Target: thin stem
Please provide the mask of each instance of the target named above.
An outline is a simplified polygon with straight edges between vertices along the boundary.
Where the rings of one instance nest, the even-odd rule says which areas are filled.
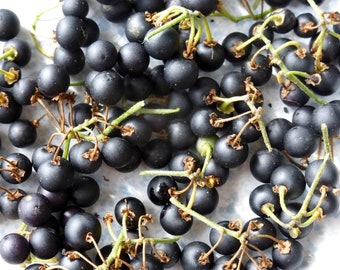
[[[327,125],[324,123],[321,124],[322,137],[326,154],[328,154],[330,162],[333,158],[332,153],[333,153],[331,145],[329,138]]]
[[[242,234],[239,232],[231,230],[217,224],[206,217],[187,207],[178,201],[176,198],[172,197],[170,198],[170,202],[188,214],[194,217],[207,225],[212,228],[218,230],[216,231],[221,231],[226,234],[230,236],[235,238],[240,239]]]
[[[324,158],[316,175],[312,183],[304,200],[298,213],[296,214],[295,219],[299,219],[305,214],[311,199],[318,185],[319,181],[326,166],[329,156],[329,154],[326,154],[325,158]]]

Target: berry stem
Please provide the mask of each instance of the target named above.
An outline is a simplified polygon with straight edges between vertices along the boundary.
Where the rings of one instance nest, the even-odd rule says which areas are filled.
[[[17,50],[13,47],[12,46],[8,46],[8,47],[3,48],[4,53],[0,56],[0,60],[6,59],[7,57],[8,61],[12,61],[16,59],[15,58],[18,54]]]
[[[170,202],[188,214],[194,217],[202,222],[206,224],[211,228],[215,229],[218,231],[220,231],[230,236],[235,238],[240,239],[242,234],[240,232],[231,230],[219,225],[206,217],[187,207],[178,201],[176,198],[172,197],[170,198]]]
[[[327,153],[329,157],[329,160],[333,160],[333,153],[329,137],[328,133],[328,129],[326,124],[324,123],[321,124],[322,137],[324,145],[326,155]]]

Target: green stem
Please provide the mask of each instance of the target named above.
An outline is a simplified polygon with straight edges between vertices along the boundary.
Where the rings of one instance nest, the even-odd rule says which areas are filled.
[[[149,39],[155,35],[179,23],[183,20],[187,18],[189,15],[189,14],[188,10],[184,9],[183,10],[182,14],[178,16],[170,21],[157,28],[146,36],[145,38],[146,40]]]
[[[321,124],[322,137],[326,154],[328,154],[330,162],[331,160],[332,162],[332,155],[331,144],[329,138],[327,125],[324,123]]]
[[[270,203],[265,203],[261,208],[261,212],[263,213],[270,218],[276,223],[283,228],[288,229],[289,229],[289,224],[284,223],[276,216],[274,212],[275,210],[272,204]]]
[[[17,50],[14,47],[10,46],[11,47],[7,47],[3,48],[4,53],[0,56],[0,60],[2,60],[8,58],[9,61],[13,61],[18,54]]]
[[[77,82],[72,82],[71,81],[70,86],[85,86],[85,81],[81,81]]]
[[[313,180],[312,184],[309,189],[299,211],[295,216],[294,219],[297,219],[301,220],[301,219],[306,212],[311,199],[318,185],[319,181],[326,166],[327,162],[329,159],[329,154],[326,154],[325,158],[324,158],[316,175],[314,179]]]
[[[301,81],[295,74],[291,73],[289,74],[290,71],[288,69],[283,62],[279,55],[277,50],[272,46],[271,42],[264,34],[264,30],[267,24],[271,21],[275,19],[278,15],[274,15],[272,16],[267,18],[262,25],[259,32],[260,32],[261,38],[266,45],[268,49],[271,53],[276,63],[279,67],[283,75],[288,78],[288,79],[294,83],[304,92],[311,98],[315,101],[320,104],[325,104],[328,103],[324,100],[320,98],[310,89],[303,83]]]
[[[206,217],[187,207],[178,201],[176,198],[172,197],[170,198],[170,202],[186,213],[187,213],[191,216],[194,217],[207,225],[211,228],[215,229],[237,239],[241,239],[242,238],[242,234],[240,232],[231,230],[222,226],[219,225]]]
[[[189,177],[191,173],[187,171],[175,171],[157,170],[143,170],[145,171],[141,171],[140,174],[142,176],[165,176],[182,177]]]
[[[293,216],[294,218],[294,214],[290,211],[288,209],[285,202],[285,196],[287,188],[285,186],[281,185],[279,187],[278,185],[278,190],[280,205],[283,212],[288,216],[292,218]]]
[[[214,42],[214,39],[213,39],[209,24],[207,19],[203,14],[199,14],[199,16],[203,22],[204,27],[206,35],[206,40],[209,44],[210,43]]]
[[[153,109],[143,108],[139,110],[139,113],[142,114],[156,114],[161,115],[166,114],[170,114],[179,112],[180,110],[179,108],[171,109]]]
[[[321,210],[320,212],[320,208],[316,208],[312,215],[305,221],[303,223],[299,224],[300,229],[301,228],[305,228],[309,226],[322,215]]]

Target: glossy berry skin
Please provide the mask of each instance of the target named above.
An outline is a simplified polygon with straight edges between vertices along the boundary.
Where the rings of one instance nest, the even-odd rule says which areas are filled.
[[[99,38],[100,30],[98,24],[92,19],[87,17],[83,19],[87,30],[87,36],[83,45],[83,47],[87,47]]]
[[[145,256],[140,253],[135,257],[133,257],[130,263],[132,269],[142,269],[143,266],[144,268],[144,264],[145,262],[145,267],[150,270],[162,270],[164,269],[163,264],[152,255],[147,253]],[[144,263],[143,261],[144,259]]]
[[[40,165],[37,174],[39,181],[40,185],[45,189],[52,192],[56,192],[68,189],[73,185],[74,181],[74,174],[75,172],[73,167],[69,160],[62,158],[57,158],[57,161],[46,161]]]
[[[16,74],[17,72],[16,79],[9,81],[7,76],[4,75],[6,74],[1,73],[0,76],[0,87],[8,88],[12,88],[11,87],[13,83],[21,78],[22,72],[20,66],[14,62],[9,61],[5,59],[0,61],[0,69],[6,72],[10,72],[12,75],[14,71]]]
[[[173,153],[172,157],[169,162],[168,165],[169,169],[173,171],[184,171],[186,170],[193,165],[192,171],[197,171],[197,169],[201,167],[201,162],[199,158],[196,153],[189,149],[190,150],[181,150]],[[189,183],[189,178],[184,176],[173,176],[173,179],[178,182],[183,183]]]
[[[8,9],[0,9],[0,41],[6,41],[17,36],[20,31],[21,27],[20,21],[17,15],[12,11]]]
[[[16,101],[13,96],[11,92],[4,91],[0,91],[0,123],[5,123],[7,124],[13,122],[19,118],[22,112],[22,105],[17,102]]]
[[[180,41],[178,32],[174,28],[170,27],[161,32],[156,34],[149,38],[145,38],[143,43],[146,51],[149,55],[155,59],[162,60],[166,60],[172,58],[176,53],[177,55],[180,45]],[[146,33],[146,37],[151,33],[157,29],[156,27],[152,28]]]
[[[69,190],[65,190],[57,192],[51,192],[45,189],[40,185],[39,185],[36,192],[43,195],[47,198],[49,202],[53,213],[61,211],[65,208],[69,201],[70,197],[70,195]]]
[[[320,81],[318,84],[310,86],[312,91],[317,94],[321,96],[328,96],[334,94],[339,90],[340,84],[340,72],[336,65],[332,64],[328,64],[327,66],[328,68],[324,70],[319,73],[320,77]]]
[[[124,74],[136,75],[140,75],[144,73],[149,66],[150,58],[143,45],[137,42],[128,42],[119,48],[117,59],[117,64],[120,71]]]
[[[80,73],[83,69],[85,65],[85,55],[82,49],[80,48],[69,50],[71,49],[66,49],[62,47],[58,47],[55,51],[54,53],[53,60],[54,64],[56,64],[64,67],[69,75],[74,75]]]
[[[326,197],[323,200],[320,206],[322,210],[322,214],[326,216],[331,216],[335,214],[339,211],[339,207],[340,203],[338,195],[335,194],[333,188],[326,193]],[[315,192],[313,195],[311,200],[308,206],[309,211],[314,209],[318,204],[320,200],[321,194],[320,192]]]
[[[117,171],[124,173],[128,173],[133,171],[138,168],[142,161],[142,152],[139,146],[135,145],[136,144],[131,144],[131,147],[132,153],[127,163],[123,167],[117,168]]]
[[[205,44],[204,42],[200,42],[197,46],[197,50],[196,50],[194,58],[200,69],[201,70],[208,72],[212,72],[218,69],[223,65],[225,58],[224,50],[221,44],[217,43],[217,42],[213,44]]]
[[[123,167],[129,162],[132,151],[131,145],[126,139],[117,137],[113,137],[104,143],[101,150],[103,158],[103,161],[109,166],[115,168],[119,168]]]
[[[116,104],[120,100],[123,95],[124,90],[123,81],[121,77],[116,71],[112,70],[107,70],[99,72],[93,79],[91,86],[89,90],[90,96],[97,102],[101,104],[110,106]]]
[[[60,258],[60,265],[64,267],[69,270],[79,270],[77,269],[86,270],[91,270],[94,268],[89,263],[84,260],[80,258],[70,259],[69,256],[65,255],[62,255]]]
[[[69,154],[69,160],[74,170],[80,173],[87,174],[93,173],[97,171],[101,167],[102,163],[102,157],[100,152],[98,148],[96,148],[95,144],[91,142],[87,141],[83,141],[73,145],[70,149]]]
[[[103,16],[110,22],[116,23],[123,22],[127,19],[126,18],[130,16],[132,12],[132,5],[133,4],[128,1],[120,0],[116,1],[103,1],[106,2],[101,5],[100,5]]]
[[[126,221],[126,226],[128,230],[133,230],[138,228],[138,221],[141,216],[146,214],[146,210],[144,205],[142,201],[141,201],[135,197],[124,197],[119,200],[116,204],[114,210],[114,214],[117,221],[121,226],[122,224],[124,211],[129,210],[133,212],[135,217],[127,216]]]
[[[12,145],[19,148],[23,148],[31,145],[34,144],[37,138],[37,129],[33,123],[33,122],[26,119],[19,119],[10,124],[8,131],[8,138]]]
[[[314,153],[318,146],[318,137],[312,128],[307,127],[303,126],[294,126],[286,132],[283,142],[284,148],[287,152],[287,153],[293,157],[301,158],[303,157],[307,157]]]
[[[218,128],[212,126],[210,122],[210,118],[213,113],[218,113],[217,111],[212,108],[208,107],[199,107],[191,116],[190,123],[190,127],[192,131],[197,137],[212,136],[216,134]]]
[[[207,215],[213,212],[216,208],[218,204],[219,200],[219,194],[216,188],[214,187],[210,188],[197,186],[193,204],[192,209],[202,215]],[[194,189],[190,188],[186,194],[186,202],[189,203],[191,197]]]
[[[53,257],[59,252],[60,248],[60,240],[59,236],[53,229],[47,228],[41,227],[43,228],[37,228],[32,231],[29,238],[30,249],[34,256],[41,259],[49,259]]]
[[[182,0],[181,2],[182,6],[193,11],[196,10],[200,11],[204,16],[207,16],[214,11],[217,7],[217,0],[203,0],[198,2],[194,0]]]
[[[250,165],[250,170],[253,176],[259,181],[265,183],[269,183],[271,174],[277,167],[281,165],[284,160],[284,157],[282,153],[278,150],[274,148],[271,152],[269,151],[265,148],[260,148],[254,153],[250,160],[249,167]]]
[[[131,143],[137,145],[143,145],[147,143],[150,139],[152,134],[152,131],[150,126],[148,122],[143,118],[139,116],[130,116],[121,123],[121,127],[131,129],[133,130],[132,134],[129,134],[129,132],[121,131],[121,136]]]
[[[127,99],[133,101],[140,101],[145,99],[149,97],[150,94],[154,92],[154,85],[152,80],[150,76],[146,74],[136,75],[132,75],[126,74],[123,79],[124,83],[124,92],[123,96]]]
[[[194,85],[188,89],[188,95],[193,105],[199,107],[201,107],[210,106],[206,104],[206,99],[212,89],[215,90],[217,96],[219,96],[221,91],[220,92],[220,87],[218,82],[214,79],[210,77],[206,76],[200,76],[196,81]],[[213,106],[215,105],[210,105]]]
[[[39,90],[44,96],[48,98],[52,98],[63,92],[66,92],[69,86],[70,82],[70,77],[66,69],[62,66],[55,64],[49,64],[42,67],[37,77],[37,83]]]
[[[331,35],[326,35],[324,39],[324,40],[322,48],[321,60],[325,63],[330,63],[339,56],[340,46],[340,42],[338,38],[334,37]],[[310,43],[309,47],[313,53],[320,45],[318,44],[315,49],[313,46],[316,40],[317,34],[310,39]]]
[[[266,3],[272,7],[276,8],[280,8],[285,7],[292,1],[290,0],[285,1],[279,0],[265,0]]]
[[[56,26],[56,39],[60,46],[66,49],[75,49],[79,48],[84,45],[87,37],[86,25],[83,19],[79,17],[73,16],[65,16],[59,20]]]
[[[226,60],[230,62],[235,64],[243,62],[250,55],[252,48],[252,46],[247,46],[241,50],[237,51],[236,48],[244,42],[248,40],[249,37],[245,34],[241,32],[233,32],[229,34],[223,39],[221,46],[224,48],[225,56]]]
[[[182,58],[173,58],[166,61],[164,65],[164,79],[168,82],[170,86],[176,89],[185,89],[191,87],[195,83],[198,78],[199,74],[199,68],[195,61],[193,60]]]
[[[167,164],[170,160],[172,156],[172,149],[170,143],[166,140],[155,138],[146,143],[146,144],[143,149],[142,156],[143,160],[147,166],[151,167],[152,168],[161,168],[167,165]]]
[[[339,174],[338,169],[334,162],[330,160],[327,160],[326,163],[325,168],[321,175],[320,179],[318,180],[317,189],[324,185],[330,188],[336,187],[339,181]],[[322,159],[316,159],[309,163],[306,169],[305,174],[305,178],[306,182],[309,187],[313,184],[314,179],[316,176],[319,170],[321,165],[324,160]]]
[[[304,257],[304,249],[301,243],[297,240],[289,239],[290,244],[289,248],[289,252],[286,254],[281,253],[277,246],[274,246],[271,253],[272,253],[272,259],[274,264],[281,269],[297,269],[302,264]]]
[[[14,57],[13,62],[17,64],[18,66],[23,67],[27,65],[31,59],[32,54],[30,45],[26,40],[19,38],[12,38],[3,44],[3,52],[5,53],[9,48],[13,48],[17,51],[17,55]]]
[[[315,18],[313,14],[306,12],[307,13],[302,13],[298,15],[297,15],[296,19],[297,21],[295,26],[293,30],[294,30],[295,34],[303,38],[309,38],[313,36],[317,33],[318,29],[316,28],[314,28],[318,23],[317,19]]]
[[[246,222],[244,226],[244,230],[250,229],[249,230],[249,234],[248,243],[254,247],[255,247],[261,250],[265,250],[273,245],[274,241],[272,239],[264,237],[261,237],[261,235],[267,235],[272,237],[276,237],[277,233],[275,226],[267,219],[263,217],[257,217],[251,219]]]
[[[250,27],[248,33],[249,37],[252,37],[258,35],[260,30],[263,23],[263,20],[261,20],[254,22]],[[274,32],[268,27],[266,27],[263,33],[265,37],[271,41],[273,41],[274,36]],[[256,39],[252,44],[253,44],[257,47],[260,48],[266,44],[260,39]]]
[[[209,179],[208,182],[210,182],[212,181],[216,187],[223,186],[221,185],[225,184],[229,177],[229,168],[226,168],[222,166],[217,162],[216,162],[214,158],[211,158],[209,161],[204,174],[204,177]]]
[[[232,140],[229,135],[222,135],[222,136],[218,138],[215,144],[213,151],[213,156],[216,161],[217,162],[222,166],[226,168],[234,168],[244,163],[248,156],[249,150],[247,143],[241,141],[240,144],[240,148],[236,148],[232,146],[228,143],[228,140]]]
[[[160,64],[153,67],[148,70],[148,73],[150,77],[153,82],[154,86],[153,90],[155,95],[157,96],[161,96],[171,94],[172,90],[172,88],[169,83],[165,80],[164,75],[164,65],[162,64]]]
[[[0,166],[1,170],[0,173],[3,179],[7,182],[13,184],[19,184],[28,180],[31,175],[32,171],[32,164],[29,158],[25,155],[19,152],[14,152],[4,157],[5,159],[6,160],[1,160]]]
[[[92,118],[92,107],[90,104],[86,103],[76,103],[72,108],[72,115],[69,115],[69,122],[74,126],[76,126],[83,123],[86,119],[88,120]]]
[[[218,253],[224,255],[228,255],[232,254],[238,250],[240,246],[240,241],[234,237],[224,234],[221,241],[218,245],[215,250]],[[209,234],[209,241],[211,246],[214,246],[219,240],[220,236],[220,232],[213,228],[211,228]],[[224,221],[219,221],[217,224],[224,227],[228,229],[233,229],[229,227],[231,226],[231,222],[223,220]]]
[[[151,202],[155,204],[156,205],[164,205],[168,203],[171,196],[170,197],[169,189],[172,188],[176,190],[177,190],[177,184],[175,180],[173,180],[173,178],[169,176],[154,176],[149,182],[147,188],[147,195]]]
[[[202,253],[206,253],[210,250],[210,246],[203,242],[199,241],[192,241],[184,246],[182,250],[182,255],[180,261],[181,267],[182,265],[183,270],[197,269],[201,270],[210,269],[213,265],[214,257],[213,253],[210,254],[207,259],[207,263],[201,263],[200,264],[199,259],[202,254]]]
[[[271,146],[279,150],[283,150],[284,148],[283,142],[284,136],[289,129],[293,127],[293,123],[287,119],[286,118],[276,117],[269,121],[266,126],[266,130]]]
[[[250,61],[247,62],[243,64],[241,68],[241,72],[247,77],[250,77],[255,86],[259,86],[263,85],[269,81],[271,77],[272,73],[272,66],[270,65],[270,61],[269,57],[268,57],[261,54],[257,55],[254,62]]]
[[[23,196],[27,194],[24,190],[20,189],[9,189],[10,193],[3,192],[0,197],[0,211],[4,217],[8,219],[12,219],[14,220],[19,219],[18,212],[18,205]],[[12,198],[16,196],[19,198]]]
[[[31,105],[31,98],[34,94],[36,90],[37,85],[36,78],[34,77],[23,77],[19,80],[13,85],[12,92],[15,101],[21,105]]]
[[[280,86],[280,97],[284,104],[285,104],[291,107],[299,107],[304,105],[309,101],[310,97],[304,92],[303,92],[296,84],[292,83],[287,87]]]
[[[146,21],[144,12],[135,12],[129,16],[126,22],[124,30],[126,38],[131,42],[135,42],[142,43],[146,34],[153,26],[151,23]]]
[[[87,0],[78,0],[74,1],[70,0],[65,0],[67,1],[63,1],[62,7],[62,11],[65,16],[74,16],[82,18],[85,18],[87,15],[89,10],[89,6]]]
[[[282,234],[289,238],[299,239],[303,238],[307,236],[311,233],[313,229],[314,223],[311,223],[309,226],[305,227],[300,227],[296,225],[293,228],[293,230],[296,229],[300,232],[299,233],[295,238],[295,234],[294,237],[291,236],[289,230],[279,226],[279,229]],[[292,201],[294,202],[287,202],[286,205],[287,209],[294,215],[298,213],[301,208],[302,204],[299,202]],[[291,222],[292,218],[289,216],[283,211],[281,211],[278,215],[278,216],[282,222],[287,223]],[[307,217],[303,217],[301,220],[301,224],[302,223],[308,219]]]
[[[48,146],[44,144],[44,145],[37,146],[34,150],[32,154],[32,159],[31,157],[33,169],[36,171],[38,171],[39,166],[46,161],[51,161],[57,150],[58,149],[56,145],[50,145]],[[62,155],[62,149],[60,149],[57,155],[60,156]]]
[[[271,185],[267,183],[258,186],[250,193],[249,200],[249,204],[252,211],[257,215],[261,217],[267,217],[267,215],[262,212],[262,208],[264,205],[269,203],[273,205],[274,209],[274,213],[278,213],[281,209],[279,201],[279,197],[277,193],[274,193],[274,192]]]
[[[26,238],[23,236],[17,233],[9,233],[4,236],[0,241],[0,254],[3,260],[8,263],[11,264],[19,264],[24,262],[27,258],[30,252],[29,244]]]
[[[155,243],[153,252],[152,253],[155,257],[163,263],[164,268],[170,268],[176,265],[179,260],[181,256],[181,249],[178,243],[176,242],[172,242],[170,243]],[[165,260],[164,259],[162,260],[158,254],[159,253],[165,253],[165,255],[169,258]]]
[[[277,9],[270,13],[270,17],[272,15],[281,15],[282,17],[282,22],[279,23],[281,24],[276,24],[272,22],[269,23],[269,25],[274,32],[282,34],[283,33],[287,33],[292,30],[293,30],[296,24],[296,19],[295,15],[290,9],[286,8],[281,8],[283,9]]]
[[[70,192],[71,194],[70,196],[72,201],[77,205],[81,207],[87,207],[91,206],[97,202],[100,196],[100,187],[97,181],[93,178],[89,176],[81,175],[83,176],[76,177],[73,185]]]
[[[240,116],[233,120],[231,126],[233,135],[234,134],[239,134],[241,131],[241,138],[244,142],[249,143],[257,141],[261,136],[261,133],[256,127],[253,123],[248,123],[250,119],[250,115],[243,115],[245,116]],[[243,127],[247,124],[246,128]]]
[[[192,130],[189,122],[181,119],[176,119],[172,121],[171,121],[168,126],[166,130],[168,135],[168,140],[171,146],[176,149],[179,150],[183,150],[195,144],[197,137],[193,132]]]
[[[327,127],[328,135],[329,137],[333,137],[339,135],[340,131],[340,120],[337,116],[339,111],[337,107],[334,103],[326,103],[328,104],[321,105],[321,104],[314,109],[312,115],[312,124],[313,130],[319,135],[323,134],[322,133],[321,127],[324,123]]]
[[[233,255],[223,255],[216,259],[212,268],[210,269],[214,270],[218,270],[222,269],[227,266],[228,267],[231,269],[235,269],[239,268],[239,270],[245,270],[244,266],[242,262],[240,263],[238,258],[233,258]],[[232,263],[231,260],[231,259],[233,259]]]
[[[305,72],[309,74],[313,74],[314,72],[314,59],[310,52],[302,52],[298,50],[289,50],[285,55],[283,59],[283,61],[286,66],[289,70],[300,71]]]
[[[64,227],[64,232],[66,243],[71,247],[76,250],[88,250],[94,247],[92,243],[87,242],[85,239],[87,234],[91,233],[93,238],[97,243],[100,239],[102,231],[100,222],[93,214],[83,211],[85,212],[80,212],[75,214],[69,218]]]
[[[166,232],[172,235],[182,235],[186,233],[191,229],[193,222],[193,218],[189,216],[189,219],[183,219],[183,218],[180,213],[179,208],[172,204],[166,204],[161,210],[159,219],[161,226],[165,232]]]
[[[304,175],[297,167],[291,164],[282,164],[274,170],[271,175],[270,179],[270,183],[274,186],[284,186],[287,188],[287,192],[285,194],[285,199],[290,200],[292,200],[298,198],[304,192],[306,184],[305,180]]]
[[[37,193],[31,193],[33,194],[28,194],[23,197],[20,201],[18,206],[18,210],[19,218],[25,223],[30,226],[35,227],[39,226],[47,222],[50,218],[52,211],[51,206],[48,200],[44,195]]]
[[[292,116],[292,122],[294,125],[298,125],[303,126],[313,127],[313,112],[315,109],[315,107],[310,105],[303,105],[305,106],[298,107],[294,112]]]
[[[179,109],[179,112],[172,114],[174,115],[169,115],[170,120],[176,120],[183,121],[187,119],[188,115],[192,112],[193,108],[193,104],[191,100],[190,99],[189,94],[185,91],[178,90],[174,89],[169,93],[168,97],[167,108],[172,109]],[[183,119],[177,119],[179,118],[185,118]]]
[[[114,67],[116,63],[118,53],[116,48],[114,44],[108,40],[104,40],[100,39],[93,42],[92,44],[87,47],[86,54],[86,62],[92,70],[101,71],[108,70]]]

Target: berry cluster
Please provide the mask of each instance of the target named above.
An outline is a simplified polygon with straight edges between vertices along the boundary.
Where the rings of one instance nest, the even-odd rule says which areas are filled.
[[[6,130],[5,142],[10,144],[11,152],[5,146],[0,157],[0,206],[1,218],[21,222],[21,227],[0,237],[0,257],[8,263],[21,266],[26,269],[99,269],[160,269],[177,267],[185,269],[296,269],[304,263],[304,247],[301,241],[311,233],[316,222],[339,212],[339,176],[336,148],[340,130],[340,100],[335,98],[340,85],[340,14],[336,11],[322,10],[322,0],[284,0],[242,1],[238,4],[246,15],[235,16],[226,3],[216,0],[65,0],[53,8],[61,12],[50,40],[55,47],[51,54],[45,50],[37,26],[41,16],[52,10],[41,12],[33,23],[32,41],[20,38],[21,24],[18,16],[10,9],[0,9],[0,39],[3,53],[0,57],[0,123]],[[253,188],[246,199],[253,216],[249,218],[214,215],[227,189],[240,170],[247,170],[253,179],[238,179]],[[140,174],[138,181],[148,180],[142,197],[132,194],[115,198],[113,209],[105,209],[95,213],[108,191],[106,183],[113,174],[129,175],[136,172]],[[102,37],[102,20],[123,29],[124,42]],[[239,30],[225,33],[219,42],[214,36],[214,19],[238,26]],[[206,240],[186,238],[196,221],[208,226]],[[267,108],[279,102],[293,111],[289,119],[277,110],[273,115],[266,114]],[[36,54],[47,59],[35,74],[30,73],[30,64]],[[164,235],[153,235],[154,215],[149,214],[148,206],[156,208],[157,222]],[[112,183],[110,189],[129,189],[129,184]],[[296,14],[294,6],[310,8],[311,12]],[[97,178],[105,167],[112,175],[105,175],[102,182]],[[100,18],[91,17],[94,9]]]

